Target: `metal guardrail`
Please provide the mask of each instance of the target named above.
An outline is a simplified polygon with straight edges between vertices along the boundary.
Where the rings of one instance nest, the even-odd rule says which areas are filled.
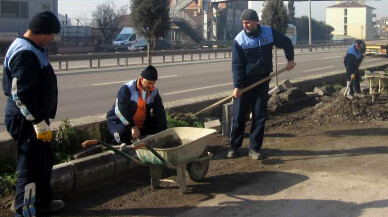
[[[142,65],[146,63],[147,53],[145,52],[117,52],[115,53],[101,53],[79,54],[54,55],[50,55],[49,58],[52,63],[57,62],[59,63],[59,69],[69,70],[69,61],[89,61],[91,69],[93,67],[101,68],[101,60],[106,59],[117,59],[117,66],[121,66],[120,60],[125,58],[125,66],[129,65],[128,58],[141,58]],[[155,51],[152,52],[152,56],[154,57],[158,56],[163,58],[163,63],[167,62],[166,61],[166,56],[171,56],[171,61],[169,62],[175,63],[174,57],[181,56],[181,61],[194,61],[194,55],[199,55],[199,60],[203,60],[206,59],[210,60],[213,53],[215,59],[221,58],[220,55],[224,58],[230,58],[232,55],[232,48],[214,48],[212,49],[199,49],[177,50]],[[294,46],[294,49],[303,52],[303,49],[310,48],[309,51],[315,51],[327,49],[330,50],[342,47],[347,48],[350,44],[318,44],[313,46],[305,45],[298,45]],[[97,66],[93,65],[93,60],[97,60]],[[3,63],[4,61],[4,57],[0,57],[0,62]],[[190,55],[190,59],[185,59],[185,55]]]

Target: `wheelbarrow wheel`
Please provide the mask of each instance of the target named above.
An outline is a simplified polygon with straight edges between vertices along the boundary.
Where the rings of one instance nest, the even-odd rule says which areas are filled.
[[[187,164],[186,168],[187,174],[188,177],[192,180],[197,182],[198,181],[202,180],[205,176],[208,170],[209,164],[209,159],[205,159],[207,160],[199,161],[195,161]]]

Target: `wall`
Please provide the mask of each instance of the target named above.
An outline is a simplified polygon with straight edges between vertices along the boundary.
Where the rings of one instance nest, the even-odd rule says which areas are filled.
[[[21,2],[28,2],[28,18],[3,18],[0,10],[0,32],[19,32],[24,33],[27,28],[28,23],[31,18],[37,13],[48,9],[56,14],[57,14],[58,10],[58,0],[29,0],[27,1],[25,0]],[[1,0],[0,3],[0,9],[1,9],[2,2],[9,1],[13,1],[11,0]],[[48,5],[48,8],[44,7],[44,5]]]

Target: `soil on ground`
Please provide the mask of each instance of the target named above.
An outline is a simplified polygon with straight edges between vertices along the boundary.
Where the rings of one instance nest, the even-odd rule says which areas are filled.
[[[272,156],[277,156],[283,145],[293,145],[287,143],[287,138],[301,138],[305,136],[317,134],[321,131],[329,129],[333,132],[352,128],[361,124],[373,127],[376,121],[388,121],[388,101],[386,96],[380,96],[379,101],[372,103],[369,96],[352,100],[346,98],[338,92],[323,96],[304,93],[297,89],[293,88],[285,93],[279,94],[270,98],[268,118],[266,125],[264,143],[262,150],[265,159],[261,161],[254,161],[248,157],[248,146],[250,122],[247,123],[245,138],[241,150],[243,157],[231,160],[225,157],[229,146],[229,139],[218,134],[212,135],[208,145],[208,150],[213,154],[207,175],[202,182],[194,182],[188,179],[187,183],[188,187],[186,194],[181,195],[177,185],[173,183],[162,183],[159,189],[151,190],[149,171],[148,167],[139,167],[103,181],[76,190],[59,196],[66,201],[66,209],[55,216],[174,216],[193,208],[199,203],[213,198],[216,194],[229,192],[236,188],[250,183],[258,172],[271,171],[277,164]],[[1,198],[0,207],[0,216],[11,216],[12,214],[9,210],[13,195],[9,195]],[[163,173],[164,178],[175,178],[176,174],[174,170],[165,169]]]

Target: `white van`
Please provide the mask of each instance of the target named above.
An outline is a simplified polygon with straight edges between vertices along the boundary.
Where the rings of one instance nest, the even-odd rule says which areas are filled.
[[[135,29],[130,27],[124,27],[120,33],[113,42],[113,45],[126,45],[130,46],[136,44],[141,43],[145,40],[144,37],[141,36],[137,34]]]

